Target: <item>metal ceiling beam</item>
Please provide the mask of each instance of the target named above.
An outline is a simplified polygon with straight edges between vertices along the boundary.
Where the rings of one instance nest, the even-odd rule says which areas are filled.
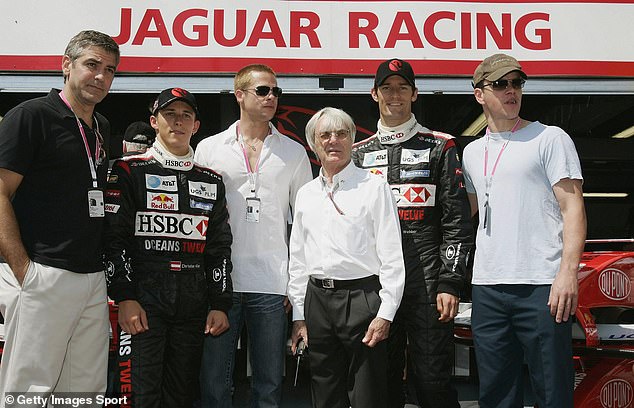
[[[170,86],[184,87],[194,93],[207,93],[211,94],[233,92],[233,76],[171,75],[127,75],[123,74],[116,77],[111,90],[114,93],[153,93]],[[611,78],[531,78],[524,89],[524,94],[589,95],[629,95],[634,94],[634,78],[615,79]],[[373,85],[373,78],[363,77],[345,77],[341,88],[334,90],[326,90],[319,86],[320,77],[288,76],[278,76],[278,82],[286,94],[367,94]],[[43,74],[39,75],[27,74],[0,74],[0,92],[46,92],[53,87],[60,88],[63,84],[61,74]],[[431,78],[417,78],[416,83],[420,93],[451,94],[472,94],[470,78]],[[322,78],[340,78],[336,76]]]

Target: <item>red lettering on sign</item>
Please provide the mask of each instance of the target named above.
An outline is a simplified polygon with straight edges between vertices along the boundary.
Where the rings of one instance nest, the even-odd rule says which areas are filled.
[[[349,23],[349,48],[359,48],[359,38],[364,35],[368,42],[369,48],[380,48],[378,39],[374,31],[378,26],[379,21],[377,16],[370,12],[350,12],[348,17]],[[362,22],[366,23],[362,26]]]

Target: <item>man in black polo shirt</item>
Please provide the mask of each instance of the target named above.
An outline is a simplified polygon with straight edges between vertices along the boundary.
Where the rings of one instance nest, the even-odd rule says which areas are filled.
[[[104,392],[106,387],[108,332],[107,298],[102,258],[102,227],[104,216],[103,190],[108,165],[102,136],[109,136],[109,124],[104,117],[94,112],[94,108],[109,92],[119,60],[119,47],[110,36],[94,31],[82,31],[71,39],[62,58],[64,86],[62,91],[54,89],[47,96],[24,102],[7,113],[0,126],[0,239],[0,308],[5,320],[5,345],[0,366],[0,407],[22,392],[37,392],[47,395],[53,392]]]

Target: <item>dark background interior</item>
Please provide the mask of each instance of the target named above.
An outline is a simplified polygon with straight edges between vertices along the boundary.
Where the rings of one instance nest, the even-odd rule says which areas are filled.
[[[585,198],[588,216],[588,238],[634,238],[634,139],[614,139],[610,137],[634,124],[634,95],[536,95],[524,94],[522,112],[523,118],[561,127],[571,135],[579,153],[585,178],[584,192],[620,192],[630,194],[626,199]],[[361,140],[375,129],[378,118],[378,107],[368,94],[347,95],[337,94],[301,95],[285,94],[280,100],[279,112],[275,119],[277,127],[284,133],[303,143],[304,127],[313,112],[325,106],[339,107],[351,114],[358,126],[357,140]],[[434,94],[421,94],[412,109],[419,121],[428,128],[459,136],[482,112],[472,95]],[[98,111],[109,117],[112,127],[110,149],[113,157],[120,154],[122,133],[130,122],[149,119],[148,108],[156,94],[134,93],[111,93],[98,107]],[[239,110],[232,94],[196,94],[201,112],[201,129],[192,140],[194,147],[202,138],[220,131],[238,118]],[[0,115],[24,100],[43,95],[43,93],[0,93]],[[459,144],[463,147],[475,138],[458,136]],[[315,165],[314,154],[308,152]]]

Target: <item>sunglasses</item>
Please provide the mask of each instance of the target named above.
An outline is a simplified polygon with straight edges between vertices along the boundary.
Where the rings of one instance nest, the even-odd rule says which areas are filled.
[[[510,80],[506,79],[502,79],[490,82],[482,85],[482,88],[486,86],[491,86],[492,89],[497,91],[506,90],[510,84],[514,89],[520,89],[524,87],[526,80],[522,78],[519,78]]]
[[[263,97],[268,96],[271,91],[274,97],[281,97],[283,91],[282,88],[275,86],[277,87],[272,87],[264,85],[260,85],[262,86],[258,86],[253,89],[245,89],[245,91],[254,91],[257,96]]]

